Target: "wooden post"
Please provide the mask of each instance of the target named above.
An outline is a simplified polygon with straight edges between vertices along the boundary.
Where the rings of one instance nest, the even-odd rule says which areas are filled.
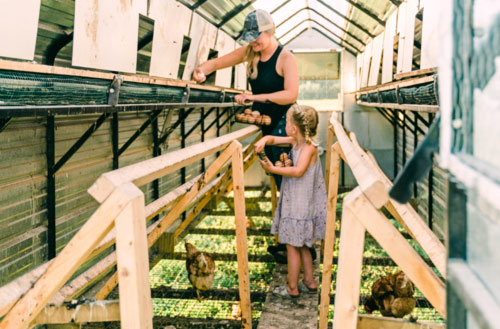
[[[278,203],[277,194],[277,188],[274,176],[271,175],[270,178],[270,185],[271,195],[272,209],[272,213],[274,217],[274,213],[277,207],[277,201]]]
[[[332,124],[328,121],[327,135],[326,148],[325,169],[325,184],[327,191],[329,191],[329,187],[330,171],[331,170],[330,165],[332,149],[332,145],[334,144],[334,132]]]
[[[64,284],[84,261],[85,261],[92,251],[111,229],[115,218],[122,210],[127,205],[128,201],[121,191],[114,191],[103,203],[83,226],[55,259],[51,263],[47,270],[34,285],[13,307],[2,320],[0,323],[0,329],[15,328],[22,328],[29,324],[40,312],[53,296]]]
[[[235,217],[236,240],[237,246],[238,276],[239,282],[240,304],[242,312],[242,328],[252,328],[252,320],[250,300],[250,290],[249,277],[248,260],[247,237],[246,229],[245,208],[244,181],[244,174],[242,148],[240,143],[235,141],[239,146],[232,154],[233,189],[234,191]]]
[[[322,281],[321,298],[320,308],[319,327],[321,329],[326,329],[328,326],[328,310],[330,302],[330,289],[332,270],[333,253],[335,238],[335,229],[338,187],[340,158],[338,153],[335,150],[332,144],[328,151],[330,158],[328,162],[330,166],[328,171],[330,176],[328,188],[328,203],[327,216],[326,231],[324,249]]]
[[[361,223],[357,220],[351,205],[353,201],[353,191],[344,198],[342,215],[337,277],[336,284],[335,306],[333,324],[333,329],[356,329],[358,318],[358,311],[363,254],[365,233],[365,229]]]
[[[120,302],[121,327],[127,329],[134,329],[138,328],[149,329],[153,328],[152,320],[153,316],[153,312],[150,287],[149,282],[149,268],[148,245],[146,237],[146,229],[144,195],[141,190],[129,182],[128,195],[130,202],[122,212],[115,220],[116,240],[117,266]]]

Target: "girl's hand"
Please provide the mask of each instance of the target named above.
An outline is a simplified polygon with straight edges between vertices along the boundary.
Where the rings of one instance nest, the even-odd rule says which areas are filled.
[[[239,94],[235,96],[234,99],[237,103],[243,105],[252,101],[253,101],[253,95],[245,94]]]
[[[272,172],[274,166],[268,158],[267,155],[264,161],[259,159],[259,161],[262,167],[265,171],[273,173]]]
[[[205,81],[206,80],[206,76],[202,70],[198,67],[196,68],[195,68],[192,75],[194,80],[199,83],[201,83]]]
[[[262,138],[254,144],[255,152],[258,153],[263,152],[264,148],[266,144],[266,138],[264,137]]]

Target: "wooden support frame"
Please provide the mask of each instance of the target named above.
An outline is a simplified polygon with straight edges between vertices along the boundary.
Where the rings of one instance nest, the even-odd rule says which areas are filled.
[[[152,328],[152,309],[149,285],[149,269],[147,248],[161,235],[160,229],[167,229],[170,219],[159,221],[150,227],[150,236],[146,238],[146,218],[148,214],[144,202],[144,195],[134,183],[133,179],[141,179],[145,176],[156,175],[164,169],[157,165],[147,166],[138,176],[126,177],[111,189],[111,193],[103,197],[103,203],[56,259],[32,274],[27,280],[37,280],[33,288],[28,290],[21,299],[17,300],[24,292],[16,286],[12,287],[17,297],[3,304],[3,310],[7,313],[0,323],[0,328],[20,328],[29,325],[79,266],[99,249],[114,239],[113,234],[108,234],[115,223],[117,252],[111,254],[98,264],[100,269],[109,269],[117,258],[118,270],[113,280],[120,281],[120,295],[125,297],[120,306],[122,315],[121,319],[123,328]],[[205,156],[218,151],[228,146],[222,154],[196,182],[187,187],[188,191],[181,196],[174,194],[160,201],[170,203],[177,198],[181,200],[168,212],[171,217],[182,208],[186,208],[207,183],[212,178],[224,167],[230,158],[238,160],[238,164],[233,164],[233,175],[239,174],[239,181],[234,183],[235,188],[241,189],[241,195],[237,209],[237,230],[239,235],[238,264],[242,269],[239,274],[240,280],[240,298],[243,304],[247,305],[244,315],[244,327],[251,327],[251,317],[248,266],[248,258],[246,247],[246,233],[245,210],[243,190],[243,173],[246,167],[243,163],[243,153],[241,145],[237,140],[245,138],[258,132],[258,127],[252,126],[210,141],[212,143],[203,143],[184,150],[185,157],[179,157],[173,152],[169,155],[174,158],[173,165],[186,165],[199,159],[201,153]],[[222,180],[223,176],[212,187],[213,193],[225,184],[223,191],[231,188],[231,181]],[[148,211],[151,217],[166,206],[156,203]],[[89,270],[76,279],[83,281],[94,272]],[[55,298],[60,301],[65,299],[69,292],[64,292]],[[69,288],[71,294],[83,287],[80,283],[76,289]],[[248,156],[249,162],[255,160],[255,153]],[[253,147],[247,147],[248,154],[253,151]],[[139,166],[140,171],[143,163],[131,166]],[[163,226],[158,225],[163,222]]]
[[[330,288],[331,265],[329,261],[332,257],[328,254],[334,241],[330,220],[330,199],[336,198],[338,178],[335,174],[339,170],[334,166],[342,158],[349,164],[359,185],[344,199],[341,230],[334,317],[334,329],[355,329],[358,323],[358,308],[365,230],[369,232],[415,284],[442,316],[446,317],[445,294],[445,284],[433,271],[379,209],[384,205],[401,222],[421,245],[445,277],[446,253],[442,244],[416,213],[409,211],[410,206],[398,204],[389,199],[386,191],[390,188],[391,182],[380,169],[371,154],[366,152],[359,146],[353,133],[348,137],[342,126],[333,113],[326,142],[330,145],[336,135],[338,142],[328,148],[328,195],[329,202],[324,264],[319,324],[319,328],[327,328],[328,304],[327,298]]]

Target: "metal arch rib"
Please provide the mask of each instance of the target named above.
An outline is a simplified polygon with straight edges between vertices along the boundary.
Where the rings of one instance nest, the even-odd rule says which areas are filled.
[[[322,31],[315,27],[312,27],[312,29],[316,31],[334,43],[340,45],[338,46],[343,46],[336,40],[335,40],[331,37]],[[285,46],[297,38],[309,29],[310,28],[306,27],[300,32],[292,38],[286,42],[283,46]],[[345,47],[346,50],[354,56],[355,56],[357,55],[358,54],[347,47]]]
[[[328,4],[326,3],[322,0],[318,0],[319,4],[320,3],[331,11],[333,12],[347,21],[357,28],[365,33],[372,38],[376,37],[375,36],[367,30],[368,29],[360,25],[354,21],[348,18],[332,7]]]
[[[310,21],[318,25],[325,30],[346,44],[355,49],[356,52],[360,54],[361,50],[335,33],[330,30],[320,23],[313,19],[308,18],[303,20],[297,24],[292,28],[278,38],[279,39],[283,38],[286,35],[303,23],[306,22]]]
[[[306,10],[310,10],[318,15],[327,21],[328,21],[333,25],[338,28],[352,38],[359,42],[362,46],[366,45],[363,41],[354,35],[332,21],[315,9],[311,7],[303,7],[288,17],[277,25],[276,28],[277,29],[283,24],[285,23],[300,13],[301,11]]]
[[[357,9],[359,10],[374,20],[379,24],[382,26],[385,26],[385,21],[382,20],[374,13],[360,4],[355,2],[351,0],[344,0],[346,1],[352,6]]]

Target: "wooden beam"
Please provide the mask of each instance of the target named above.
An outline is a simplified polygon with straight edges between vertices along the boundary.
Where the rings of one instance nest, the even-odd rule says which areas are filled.
[[[378,103],[358,101],[357,102],[358,105],[370,107],[387,108],[404,110],[431,113],[435,113],[439,111],[439,105],[430,105],[412,104],[408,104],[386,103]]]
[[[277,197],[277,192],[278,192],[276,183],[275,179],[273,175],[271,175],[269,176],[270,180],[270,190],[271,194],[272,212],[273,216],[274,214],[274,213],[277,207],[278,198]]]
[[[82,227],[50,265],[48,269],[29,291],[20,299],[3,319],[0,323],[2,329],[23,327],[30,323],[40,312],[51,298],[58,291],[77,269],[87,258],[98,243],[112,228],[114,220],[127,204],[128,200],[123,190],[118,190],[113,192]]]
[[[329,184],[330,172],[330,163],[331,159],[332,147],[334,143],[335,136],[334,134],[334,130],[332,125],[329,121],[328,124],[327,133],[326,148],[325,169],[325,182],[326,190],[329,191],[328,188]]]
[[[189,190],[172,209],[169,213],[157,222],[153,231],[149,234],[148,239],[149,245],[152,245],[159,237],[172,223],[184,210],[208,182],[220,171],[222,166],[227,162],[231,155],[237,147],[237,142],[233,141],[223,152],[210,166],[202,177],[202,179]]]
[[[414,71],[403,73],[395,74],[394,77],[395,80],[401,80],[403,79],[416,77],[426,75],[434,74],[437,72],[437,68],[435,67],[431,68],[428,68]]]
[[[348,207],[355,215],[356,218],[363,224],[366,229],[414,283],[429,301],[442,316],[446,318],[446,297],[445,286],[443,282],[433,271],[417,253],[403,236],[381,212],[374,208],[358,186],[352,193],[352,199],[346,205],[346,200],[344,200],[344,207]],[[342,268],[339,261],[339,269]]]
[[[108,301],[104,301],[92,302],[78,305],[73,308],[66,305],[47,305],[39,315],[31,322],[30,326],[45,324],[54,324],[77,323],[120,321],[120,305],[118,300],[110,300]]]
[[[97,180],[87,191],[99,202],[102,202],[117,186],[130,181],[139,186],[144,185],[167,174],[180,169],[191,163],[202,159],[209,155],[226,148],[233,140],[241,140],[258,132],[260,128],[253,125],[248,127],[212,140],[205,142],[196,144],[189,147],[172,152],[135,164],[103,174]]]
[[[392,318],[378,316],[364,315],[358,315],[357,329],[439,329],[446,329],[446,324],[439,323],[423,322],[409,322],[408,320]]]
[[[365,231],[364,226],[357,220],[353,210],[358,211],[350,207],[357,195],[351,191],[344,199],[341,223],[341,228],[337,277],[335,291],[336,291],[333,324],[333,329],[355,329],[357,322],[361,277],[363,255]],[[358,187],[356,190],[362,194]]]
[[[148,245],[146,237],[145,203],[144,199],[144,195],[140,189],[131,183],[129,183],[128,192],[129,203],[115,220],[116,240],[116,252],[119,287],[121,322],[121,327],[125,329],[134,329],[138,328],[153,329],[153,310],[149,280],[149,266]]]
[[[242,152],[242,145],[238,142],[233,142],[237,147],[232,153],[232,172],[234,188],[235,218],[236,242],[237,247],[238,275],[240,302],[240,306],[242,313],[242,328],[252,328],[252,319],[250,299],[250,285],[248,263],[247,234],[246,229],[245,203],[244,188],[244,170]]]
[[[20,62],[2,59],[0,59],[0,70],[7,70],[38,73],[63,75],[68,76],[75,76],[108,80],[113,81],[115,74],[96,71],[70,68],[65,67],[36,64],[28,62]],[[176,79],[162,78],[127,74],[123,74],[123,81],[130,82],[168,86],[177,87],[185,87],[189,85],[189,88],[212,91],[223,91],[235,93],[241,93],[242,90],[230,88],[225,88],[213,86],[196,84],[194,81],[185,81]]]
[[[328,328],[328,313],[330,301],[330,291],[332,271],[333,254],[335,239],[335,233],[336,215],[338,188],[340,159],[339,155],[331,145],[328,151],[330,158],[328,162],[329,166],[328,171],[329,175],[328,179],[329,183],[328,188],[328,203],[327,214],[326,231],[324,247],[323,267],[320,309],[319,322],[319,328],[324,329]]]
[[[405,227],[408,232],[420,245],[427,254],[443,277],[446,278],[446,248],[444,245],[413,208],[408,204],[401,204],[391,198],[386,206],[387,210]],[[370,152],[365,152],[361,147],[358,142],[355,134],[351,132],[350,137],[353,144],[358,150],[372,168],[375,173],[388,189],[392,188],[392,183],[378,165],[376,160]]]
[[[336,136],[349,165],[359,185],[370,201],[378,210],[389,201],[389,197],[384,185],[366,163],[357,149],[356,150],[345,132],[340,122],[332,116],[330,121],[334,128]]]
[[[376,86],[362,88],[357,92],[359,93],[372,92],[389,90],[394,89],[397,87],[400,88],[411,87],[422,84],[433,82],[435,78],[432,76],[427,76],[423,77],[416,77],[408,79],[401,81],[396,81],[378,85]]]

